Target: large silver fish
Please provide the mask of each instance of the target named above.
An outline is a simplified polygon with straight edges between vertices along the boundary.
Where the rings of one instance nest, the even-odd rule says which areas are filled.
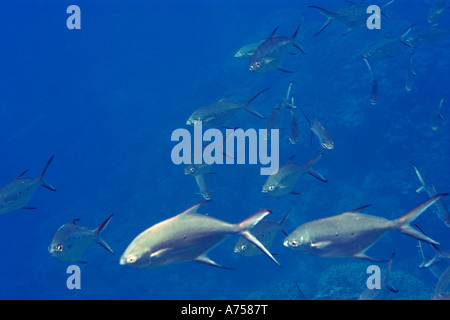
[[[269,176],[265,184],[263,185],[262,192],[274,197],[281,196],[290,193],[297,194],[292,191],[300,177],[304,174],[307,173],[319,180],[323,182],[327,182],[327,180],[319,173],[312,168],[313,164],[318,161],[324,152],[320,151],[304,166],[294,163],[290,162],[291,158],[287,162],[287,163],[280,167],[277,173],[273,175]]]
[[[419,240],[438,245],[439,243],[430,238],[412,227],[410,223],[415,219],[429,207],[442,197],[449,194],[439,194],[423,202],[401,217],[394,220],[390,220],[380,217],[365,214],[358,212],[368,206],[361,207],[338,215],[316,220],[303,224],[296,229],[285,239],[283,244],[288,247],[304,253],[308,253],[324,257],[351,257],[374,261],[379,261],[368,256],[365,252],[389,231],[396,230]]]
[[[291,45],[292,45],[305,54],[307,53],[296,43],[294,41],[300,28],[300,24],[291,37],[281,36],[275,35],[277,28],[273,31],[271,35],[258,46],[251,58],[249,65],[249,71],[264,72],[270,70],[277,69],[284,72],[290,73],[292,72],[281,68],[282,62]]]
[[[255,226],[251,229],[251,233],[267,248],[269,248],[273,241],[277,233],[280,231],[287,236],[287,234],[283,227],[283,225],[288,215],[287,213],[279,222],[268,220],[262,220]],[[244,237],[240,237],[235,245],[234,252],[246,257],[254,256],[262,253],[261,251]]]
[[[56,189],[44,180],[44,176],[48,167],[55,156],[51,156],[43,170],[38,178],[24,178],[23,176],[28,170],[23,172],[13,181],[0,189],[0,214],[10,212],[21,208],[26,209],[36,209],[27,205],[29,201],[39,186],[42,186],[52,191],[56,191]]]
[[[330,135],[326,129],[320,121],[316,118],[315,118],[314,122],[311,122],[302,108],[300,106],[300,109],[302,112],[309,125],[313,135],[315,135],[319,140],[321,147],[330,150],[334,148],[334,143]]]
[[[313,8],[318,10],[328,18],[324,24],[314,35],[320,34],[333,20],[337,20],[347,27],[347,32],[362,27],[366,27],[368,18],[367,9],[369,5],[366,3],[354,3],[350,1],[350,5],[346,7],[342,8],[335,12],[332,12],[326,9],[313,5],[308,6],[309,8]],[[379,7],[383,10],[394,1],[391,0]],[[383,12],[382,14],[386,16]]]
[[[434,185],[430,185],[425,182],[422,176],[414,163],[410,162],[412,164],[416,174],[421,184],[421,185],[416,191],[416,193],[420,193],[425,191],[428,195],[430,197],[434,197],[437,193],[435,189]],[[439,218],[443,221],[446,226],[450,228],[450,215],[445,205],[442,200],[443,199],[440,199],[436,201],[434,205],[436,210],[435,210]]]
[[[229,236],[235,234],[243,236],[267,255],[273,261],[278,265],[279,263],[257,238],[249,231],[261,220],[266,216],[272,212],[268,209],[264,209],[251,216],[240,223],[232,224],[222,221],[206,215],[202,215],[197,213],[198,208],[206,202],[202,202],[192,206],[181,213],[173,217],[156,224],[141,233],[131,242],[122,255],[120,259],[120,264],[135,267],[147,267],[151,268],[156,267],[189,261],[194,261],[217,267],[225,268],[212,260],[206,254]]]
[[[449,1],[447,0],[435,0],[430,8],[427,19],[428,23],[432,23],[438,19],[441,15],[449,6]]]
[[[216,102],[205,106],[198,109],[189,117],[186,123],[188,125],[194,125],[197,121],[202,121],[202,127],[205,128],[219,127],[225,125],[231,117],[232,118],[238,111],[245,110],[252,114],[261,119],[265,119],[265,117],[249,107],[250,103],[254,101],[257,97],[269,89],[267,88],[258,93],[254,96],[244,103],[239,103],[227,101],[223,98]]]
[[[101,223],[97,228],[93,230],[86,227],[79,226],[75,223],[81,219],[75,219],[69,223],[65,224],[58,228],[48,249],[54,258],[60,261],[70,261],[82,263],[86,263],[82,260],[82,256],[89,244],[93,241],[95,241],[112,254],[115,254],[108,244],[101,238],[100,233],[109,223],[113,215],[111,215]]]

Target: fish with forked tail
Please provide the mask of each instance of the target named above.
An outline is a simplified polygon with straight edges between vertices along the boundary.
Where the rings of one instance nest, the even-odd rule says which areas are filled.
[[[115,253],[106,242],[101,238],[100,233],[109,223],[113,215],[111,215],[101,223],[97,228],[93,230],[86,227],[78,226],[76,223],[81,219],[74,219],[69,223],[65,224],[58,228],[48,249],[52,256],[59,261],[70,261],[82,263],[85,263],[81,258],[87,247],[94,240],[109,252],[113,254]]]
[[[34,209],[36,208],[27,206],[29,201],[39,186],[42,186],[52,191],[56,191],[55,188],[44,180],[44,176],[54,156],[51,156],[43,170],[38,178],[23,178],[24,174],[28,172],[28,169],[23,172],[13,181],[0,189],[0,214],[10,212],[21,208],[26,209]]]
[[[144,267],[151,268],[189,261],[194,261],[221,268],[231,269],[218,264],[206,255],[209,251],[224,240],[230,235],[237,234],[244,237],[257,247],[279,266],[279,263],[258,239],[251,233],[251,229],[261,220],[266,216],[272,212],[267,209],[263,209],[241,222],[236,224],[231,224],[206,215],[202,215],[197,213],[198,208],[207,201],[205,201],[192,206],[181,213],[171,218],[167,219],[152,226],[138,235],[128,246],[120,258],[120,264],[135,267]]]
[[[368,207],[368,205],[338,215],[311,221],[300,226],[296,229],[285,239],[283,244],[288,247],[304,253],[308,253],[324,257],[351,257],[363,259],[371,261],[384,261],[374,259],[368,256],[365,252],[389,231],[397,230],[416,239],[438,245],[439,243],[413,228],[410,224],[415,219],[438,200],[442,197],[449,194],[438,194],[423,202],[404,215],[394,220],[390,220],[380,217],[364,214],[358,211]]]

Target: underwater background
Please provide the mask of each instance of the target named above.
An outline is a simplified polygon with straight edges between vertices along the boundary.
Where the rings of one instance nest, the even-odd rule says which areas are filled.
[[[283,267],[278,267],[265,256],[243,257],[232,252],[238,236],[231,236],[208,253],[211,259],[234,270],[226,270],[189,262],[145,270],[119,265],[119,257],[137,234],[203,200],[194,179],[184,174],[184,165],[174,165],[171,158],[173,130],[187,128],[186,121],[193,111],[233,93],[229,100],[244,102],[266,87],[271,88],[252,103],[253,108],[267,117],[283,98],[290,80],[296,104],[322,121],[335,142],[335,148],[327,151],[314,168],[329,180],[325,184],[306,174],[297,182],[294,194],[272,198],[260,191],[268,176],[259,175],[260,165],[214,165],[206,179],[213,199],[198,211],[231,223],[238,223],[264,207],[274,211],[267,219],[279,221],[290,212],[283,226],[288,233],[304,223],[372,203],[365,213],[390,219],[399,217],[429,197],[415,192],[420,185],[410,161],[417,166],[425,180],[441,192],[450,192],[450,145],[449,102],[445,99],[441,111],[443,119],[433,119],[433,111],[450,88],[450,38],[448,33],[432,43],[423,42],[413,48],[397,43],[371,62],[378,81],[377,105],[370,104],[371,76],[361,56],[373,44],[388,37],[397,37],[413,24],[417,28],[426,26],[431,0],[396,0],[385,9],[380,31],[361,28],[346,33],[346,27],[335,20],[318,36],[313,36],[327,18],[309,6],[313,4],[334,11],[349,5],[346,1],[171,0],[167,1],[7,1],[1,2],[0,29],[3,36],[0,45],[0,186],[8,184],[27,168],[29,177],[38,177],[50,155],[56,155],[44,178],[58,190],[54,193],[40,187],[28,204],[38,209],[22,209],[0,215],[0,299],[354,299],[366,288],[367,267],[375,263],[352,258],[326,258],[302,254],[283,246],[284,235],[279,232],[270,248]],[[417,240],[393,230],[366,252],[377,259],[386,259],[395,251],[389,280],[400,292],[382,291],[381,299],[431,299],[438,279],[430,270],[418,267],[422,261]],[[115,252],[114,256],[93,241],[82,256],[87,263],[59,262],[47,250],[58,227],[79,217],[79,225],[95,229],[109,214],[115,214],[101,235]],[[262,73],[249,72],[248,60],[233,57],[241,46],[267,38],[276,26],[278,35],[291,36],[305,15],[296,40],[308,54],[295,50],[284,58],[282,67],[294,73],[272,70]],[[297,112],[300,140],[295,146],[289,142],[290,116],[285,112],[280,132],[280,165],[293,155],[296,163],[304,164],[321,149],[302,114]],[[450,250],[449,229],[431,208],[414,221],[445,250]],[[267,122],[244,111],[229,120],[229,127],[264,129]],[[66,7],[75,4],[81,8],[81,30],[68,30]],[[67,289],[67,266],[74,264],[81,268],[81,289]],[[410,55],[413,50],[414,87],[411,92],[404,90]],[[437,21],[441,28],[450,29],[449,9]],[[434,253],[428,243],[423,245],[430,259]],[[387,263],[378,263],[383,273]],[[437,120],[438,130],[431,129]],[[444,269],[449,261],[441,261]]]

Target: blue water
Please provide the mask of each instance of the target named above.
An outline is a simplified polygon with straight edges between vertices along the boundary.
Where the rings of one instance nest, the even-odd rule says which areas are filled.
[[[215,165],[207,179],[213,200],[198,211],[235,224],[263,208],[272,209],[271,220],[278,221],[290,211],[284,226],[289,233],[303,223],[369,204],[365,213],[392,219],[399,217],[428,197],[414,192],[420,185],[409,161],[415,162],[426,181],[435,185],[437,192],[450,192],[450,132],[448,100],[444,102],[438,131],[431,130],[431,113],[450,86],[450,36],[446,34],[434,44],[425,43],[413,49],[398,43],[372,63],[378,82],[378,100],[375,106],[370,105],[371,78],[361,56],[368,47],[387,36],[398,37],[408,26],[425,27],[430,1],[397,0],[386,9],[391,19],[383,16],[381,30],[358,29],[344,35],[346,28],[335,20],[318,36],[313,35],[327,19],[319,11],[306,7],[314,1],[180,1],[2,1],[0,13],[0,146],[1,150],[0,185],[6,185],[25,169],[30,169],[26,176],[38,177],[50,155],[56,155],[44,178],[57,189],[55,193],[39,187],[29,204],[36,210],[17,210],[0,216],[0,299],[304,299],[350,299],[358,296],[366,287],[367,267],[374,263],[350,258],[326,258],[301,254],[283,246],[284,236],[280,233],[270,248],[283,268],[278,267],[265,256],[241,257],[232,252],[238,236],[231,236],[209,253],[210,258],[234,271],[189,262],[152,269],[135,269],[119,265],[119,258],[130,242],[143,230],[203,200],[193,178],[184,175],[184,166],[173,165],[170,155],[175,143],[169,138],[175,129],[187,127],[185,121],[194,110],[230,94],[233,101],[244,102],[265,87],[271,88],[251,104],[253,108],[268,117],[277,103],[283,99],[288,83],[292,80],[296,104],[323,123],[335,142],[335,148],[326,152],[314,168],[329,180],[325,184],[307,175],[301,177],[294,190],[300,194],[271,198],[260,191],[267,177],[259,175],[260,165]],[[431,299],[438,278],[428,270],[418,267],[422,260],[415,239],[394,231],[385,235],[366,253],[378,259],[386,259],[395,251],[390,280],[399,292],[382,291],[382,299]],[[282,63],[284,68],[295,73],[272,70],[262,74],[248,71],[248,60],[233,58],[240,46],[266,38],[279,25],[277,34],[290,36],[296,29],[304,12],[305,18],[296,40],[308,52],[305,56],[293,47]],[[52,258],[47,249],[58,227],[79,217],[78,224],[94,229],[111,213],[115,215],[101,235],[116,253],[112,255],[94,242],[87,249],[83,257],[85,264],[60,262]],[[286,111],[280,133],[280,160],[283,164],[292,154],[296,163],[304,164],[321,149],[316,139],[311,145],[309,128],[301,113],[297,113],[301,142],[292,146],[288,140],[290,117]],[[415,221],[446,250],[450,250],[449,230],[430,208]],[[230,119],[229,127],[265,128],[266,122],[244,111]],[[81,30],[68,30],[66,8],[74,3],[81,8]],[[66,267],[77,264],[81,271],[81,289],[68,290]],[[412,93],[404,90],[409,54],[413,51],[413,67],[417,73]],[[348,5],[345,1],[321,1],[313,3],[333,11]],[[449,9],[437,20],[442,28],[450,28]],[[429,256],[433,254],[430,245],[424,244]],[[378,263],[383,273],[387,264]]]

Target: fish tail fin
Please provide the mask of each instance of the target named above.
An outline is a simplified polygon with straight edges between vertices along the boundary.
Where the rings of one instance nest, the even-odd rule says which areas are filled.
[[[414,48],[414,46],[407,41],[406,37],[407,37],[409,33],[415,25],[416,24],[413,24],[407,28],[401,35],[399,39],[400,42],[405,45],[411,48]]]
[[[54,155],[52,155],[49,159],[46,165],[40,175],[38,179],[40,179],[42,182],[42,186],[52,191],[56,191],[56,190],[53,186],[43,179],[46,172],[48,168],[54,157]],[[26,171],[22,174],[23,175]]]
[[[281,266],[280,264],[273,256],[256,237],[249,232],[249,229],[253,228],[256,224],[260,222],[263,218],[272,212],[268,209],[263,209],[254,214],[237,225],[238,230],[239,234],[253,244],[265,254],[273,261],[278,265]]]
[[[429,242],[427,243],[438,245],[439,243],[417,230],[412,227],[410,223],[420,216],[424,211],[442,197],[448,195],[447,193],[445,194],[438,194],[432,197],[418,205],[408,212],[402,216],[393,221],[394,222],[399,231],[405,234],[422,241]]]
[[[318,10],[323,14],[329,17],[334,18],[339,15],[336,13],[334,13],[328,10],[318,6],[313,5],[309,5],[308,8],[314,8]]]
[[[100,233],[108,224],[113,216],[113,214],[112,214],[102,222],[94,231],[95,232],[97,236],[95,240],[98,244],[102,246],[103,248],[113,254],[114,254],[114,252],[108,244],[101,238]]]
[[[312,167],[323,155],[323,151],[319,151],[306,165],[307,169],[308,167],[308,171],[307,173],[317,179],[323,182],[327,182],[327,181],[319,172],[315,171]]]
[[[48,168],[48,167],[52,161],[54,157],[54,155],[52,155],[48,161],[46,165],[41,173],[39,177],[39,179],[42,179],[44,176]]]
[[[253,115],[261,119],[266,119],[266,117],[265,117],[256,111],[250,108],[249,105],[260,95],[269,89],[270,88],[265,88],[254,96],[244,103],[244,107],[246,111],[247,111]]]

